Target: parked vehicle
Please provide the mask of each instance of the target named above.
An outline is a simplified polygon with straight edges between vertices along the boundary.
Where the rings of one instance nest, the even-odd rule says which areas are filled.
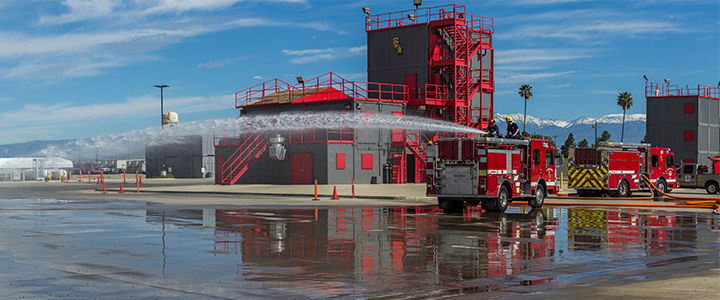
[[[650,144],[601,142],[598,147],[578,148],[570,149],[568,174],[569,178],[568,187],[576,189],[580,196],[601,196],[605,194],[620,197],[627,197],[636,191],[649,191],[650,188],[642,177],[646,176],[660,191],[669,192],[676,187],[674,160],[674,155],[669,148],[663,148],[651,147]]]
[[[509,139],[485,137],[476,139],[464,138],[455,138],[439,139],[436,146],[427,146],[427,196],[438,197],[439,207],[445,211],[461,211],[465,202],[474,205],[481,204],[485,210],[504,212],[509,204],[514,201],[527,201],[530,206],[537,208],[542,207],[546,195],[557,193],[554,157],[554,148],[550,146],[548,141],[535,139]]]
[[[691,163],[689,164],[683,164],[677,169],[676,180],[680,187],[685,188],[704,188],[708,194],[716,194],[720,189],[720,174],[714,174],[707,166],[702,164]]]

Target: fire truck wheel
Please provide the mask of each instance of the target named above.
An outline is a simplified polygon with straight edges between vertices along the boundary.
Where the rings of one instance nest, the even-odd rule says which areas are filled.
[[[710,182],[712,183],[708,183],[706,187],[706,190],[708,194],[716,194],[718,191],[718,184],[714,182]]]
[[[666,193],[667,192],[666,183],[663,179],[661,179],[657,181],[656,188],[660,191],[664,193]]]
[[[510,198],[510,194],[506,186],[504,184],[500,189],[499,194],[498,192],[498,197],[496,200],[496,211],[501,212],[505,212],[509,204]]]
[[[464,202],[462,201],[454,201],[450,199],[444,198],[438,198],[438,204],[439,208],[443,210],[443,212],[448,213],[457,213],[462,212],[464,206]]]
[[[542,207],[543,203],[544,203],[545,195],[544,187],[542,185],[538,185],[535,192],[535,197],[529,201],[529,205],[534,208],[538,208]]]
[[[628,197],[629,195],[629,186],[627,182],[623,180],[619,185],[616,193],[617,197],[624,198]]]

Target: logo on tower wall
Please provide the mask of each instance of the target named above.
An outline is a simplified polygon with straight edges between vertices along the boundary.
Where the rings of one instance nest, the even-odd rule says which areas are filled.
[[[400,44],[400,41],[399,37],[394,37],[392,41],[393,41],[393,46],[396,50],[397,55],[403,55],[403,48],[404,48],[402,44]]]

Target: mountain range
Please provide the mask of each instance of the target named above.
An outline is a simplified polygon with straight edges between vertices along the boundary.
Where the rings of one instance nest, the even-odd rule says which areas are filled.
[[[610,114],[599,118],[581,117],[571,121],[553,119],[541,118],[528,115],[526,120],[525,131],[531,134],[539,134],[552,137],[558,145],[563,144],[571,132],[577,144],[585,138],[590,144],[594,144],[595,134],[595,129],[592,127],[597,123],[597,136],[600,137],[603,131],[608,131],[611,135],[610,141],[620,142],[621,136],[623,118],[623,114]],[[629,114],[625,116],[625,125],[623,140],[625,142],[639,142],[645,138],[646,126],[646,114]],[[518,125],[522,132],[523,128],[523,114],[519,113],[504,114],[496,113],[495,119],[502,132],[505,132],[505,123],[506,117],[510,116]]]
[[[597,118],[581,117],[571,121],[535,117],[528,114],[525,131],[531,134],[539,134],[543,136],[548,136],[554,139],[557,145],[563,145],[571,132],[577,144],[585,138],[590,144],[594,144],[595,132],[593,126],[597,120],[597,133],[599,138],[603,131],[608,131],[611,135],[611,141],[620,141],[622,122],[622,114],[612,114]],[[0,145],[0,156],[19,157],[41,157],[58,153],[59,156],[65,156],[58,149],[66,148],[70,144],[74,144],[74,140],[39,140],[21,143]],[[639,142],[644,139],[646,118],[646,114],[630,114],[625,116],[625,127],[624,142]],[[144,158],[144,149],[130,149],[114,153],[100,150],[99,159],[125,158],[128,154],[132,158]],[[504,114],[496,113],[495,118],[501,132],[505,132],[505,121],[508,116],[512,117],[522,131],[523,125],[523,114],[519,113]],[[84,155],[84,159],[92,158],[99,154],[93,150],[94,153]],[[77,159],[75,157],[64,157],[70,159]],[[90,139],[84,139],[90,143]]]

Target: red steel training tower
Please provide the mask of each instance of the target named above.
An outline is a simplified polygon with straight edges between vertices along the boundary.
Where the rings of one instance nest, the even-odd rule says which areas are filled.
[[[442,6],[423,8],[366,16],[365,25],[367,36],[367,82],[349,81],[331,72],[311,79],[298,78],[298,84],[290,84],[276,78],[236,93],[236,108],[242,109],[240,117],[291,112],[310,114],[321,112],[358,113],[365,115],[380,114],[398,116],[415,116],[449,121],[476,128],[484,128],[493,117],[494,67],[492,42],[493,18],[467,14],[465,5],[452,4]],[[309,184],[316,180],[321,184],[366,183],[423,183],[426,163],[425,145],[441,136],[455,133],[421,131],[417,130],[349,128],[336,130],[324,129],[293,129],[271,132],[246,130],[242,133],[224,134],[215,137],[216,167],[216,184],[252,183],[295,184]]]

